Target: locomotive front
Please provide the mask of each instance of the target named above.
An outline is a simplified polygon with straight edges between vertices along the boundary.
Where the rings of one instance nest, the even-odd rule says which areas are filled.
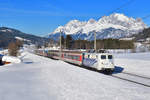
[[[113,55],[112,55],[108,53],[84,53],[83,56],[83,65],[93,68],[94,68],[100,71],[109,72],[113,72],[115,67],[114,64]]]
[[[97,69],[100,70],[113,72],[114,68],[115,68],[114,63],[113,57],[114,59],[113,55],[106,53],[102,53],[104,54],[99,54],[98,61],[99,61],[98,64]]]

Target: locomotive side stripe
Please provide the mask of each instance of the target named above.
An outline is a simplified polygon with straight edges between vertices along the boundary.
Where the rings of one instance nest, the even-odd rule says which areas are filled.
[[[83,65],[91,67],[95,67],[94,66],[98,61],[95,59],[94,59],[87,58],[83,59]]]

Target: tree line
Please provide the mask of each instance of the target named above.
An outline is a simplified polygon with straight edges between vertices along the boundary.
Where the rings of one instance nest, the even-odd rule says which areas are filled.
[[[96,40],[96,48],[99,49],[133,49],[134,47],[134,41],[130,40],[123,40],[108,38],[110,39],[100,39]],[[61,41],[63,50],[64,49],[94,49],[94,41],[82,40],[78,39],[80,40],[72,40],[74,39],[70,36],[72,35],[67,35],[65,39],[62,35],[61,39],[62,37]],[[59,41],[57,41],[57,45],[59,45]],[[50,41],[52,41],[51,39]]]

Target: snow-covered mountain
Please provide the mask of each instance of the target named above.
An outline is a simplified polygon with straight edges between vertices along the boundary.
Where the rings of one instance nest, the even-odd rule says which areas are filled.
[[[115,13],[109,16],[104,16],[97,21],[93,19],[91,19],[86,22],[87,21],[72,20],[65,25],[64,26],[60,26],[56,29],[50,34],[49,35],[50,38],[58,39],[60,32],[62,32],[64,36],[65,35],[71,34],[72,35],[74,39],[82,39],[93,40],[94,38],[94,30],[97,34],[96,35],[98,39],[111,38],[119,38],[131,36],[131,35],[136,34],[143,30],[143,29],[148,27],[147,26],[140,18],[135,19],[131,17],[130,18],[124,15],[124,14]]]

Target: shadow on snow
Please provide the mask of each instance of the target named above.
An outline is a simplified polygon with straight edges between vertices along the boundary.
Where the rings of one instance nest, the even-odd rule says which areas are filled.
[[[123,72],[124,68],[119,66],[115,66],[114,72],[111,74],[117,74]]]

